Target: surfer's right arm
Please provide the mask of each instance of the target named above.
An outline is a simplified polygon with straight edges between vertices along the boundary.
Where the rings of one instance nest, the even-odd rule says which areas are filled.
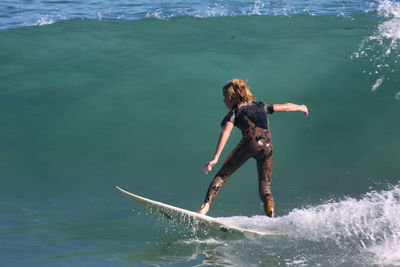
[[[224,127],[219,137],[219,138],[216,151],[213,159],[205,164],[203,169],[204,173],[208,174],[209,170],[210,172],[212,168],[218,161],[219,157],[222,152],[225,145],[229,137],[231,132],[234,125],[231,121],[227,121],[229,122],[226,122]]]

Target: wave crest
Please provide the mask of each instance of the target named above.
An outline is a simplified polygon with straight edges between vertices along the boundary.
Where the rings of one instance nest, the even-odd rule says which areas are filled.
[[[364,69],[364,73],[376,79],[375,83],[372,86],[371,90],[374,91],[380,86],[384,80],[389,80],[396,77],[396,74],[400,71],[398,62],[400,57],[399,44],[400,46],[400,3],[398,2],[387,0],[380,0],[377,9],[377,14],[384,20],[379,24],[378,24],[374,33],[363,40],[360,45],[357,51],[354,52],[351,57],[352,60],[365,58],[363,59],[369,60],[368,69]],[[396,100],[398,97],[398,92],[395,96]]]
[[[313,15],[320,15],[349,16],[354,13],[366,13],[372,10],[376,10],[376,6],[374,1],[339,1],[334,0],[320,1],[293,1],[285,0],[281,1],[265,0],[255,0],[251,1],[235,0],[230,1],[214,0],[201,1],[197,0],[186,1],[182,0],[170,1],[156,0],[152,1],[142,0],[131,3],[124,1],[111,1],[100,0],[95,3],[55,1],[50,3],[48,1],[40,0],[35,2],[34,6],[22,4],[17,1],[6,4],[0,4],[0,13],[5,14],[4,19],[0,25],[0,29],[5,29],[31,25],[46,25],[57,21],[77,18],[86,19],[116,19],[137,20],[149,17],[153,17],[159,19],[166,19],[174,17],[189,16],[199,18],[234,16],[267,15],[272,16],[289,16],[302,14]]]

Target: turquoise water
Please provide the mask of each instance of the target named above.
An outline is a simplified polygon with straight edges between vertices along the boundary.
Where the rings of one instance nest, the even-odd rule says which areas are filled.
[[[400,265],[400,198],[398,156],[400,148],[399,131],[400,102],[398,8],[395,2],[382,2],[374,13],[354,13],[350,16],[300,14],[291,16],[270,15],[200,17],[178,16],[163,20],[155,18],[121,19],[97,19],[67,18],[43,26],[11,27],[0,32],[0,157],[1,183],[0,192],[0,258],[3,266],[192,266],[197,265],[270,266],[283,265],[292,266],[320,264],[324,266]],[[208,177],[202,173],[202,165],[212,157],[220,130],[219,124],[227,111],[222,101],[221,88],[225,82],[235,77],[248,79],[252,91],[258,100],[274,103],[292,102],[307,105],[310,111],[308,119],[299,113],[275,113],[269,117],[274,142],[275,156],[272,189],[276,202],[278,219],[265,218],[258,196],[255,162],[249,161],[230,178],[212,206],[209,215],[252,229],[278,232],[277,236],[259,238],[233,237],[200,229],[188,229],[147,213],[116,191],[115,184],[143,196],[191,210],[199,209],[212,176],[221,164]],[[231,136],[221,158],[225,158],[240,139],[240,132],[236,129]]]

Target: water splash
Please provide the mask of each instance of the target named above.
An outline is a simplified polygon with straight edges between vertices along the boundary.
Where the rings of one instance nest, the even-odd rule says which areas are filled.
[[[376,9],[377,14],[382,21],[377,26],[373,34],[365,38],[361,43],[357,51],[352,54],[351,59],[354,60],[366,59],[369,70],[364,69],[364,73],[377,80],[372,87],[371,91],[375,91],[381,85],[384,80],[396,79],[400,70],[398,62],[400,58],[400,51],[399,47],[400,41],[400,3],[398,2],[387,0],[380,0]]]
[[[328,1],[315,3],[311,1],[282,1],[260,0],[245,2],[238,0],[227,2],[216,0],[202,2],[193,1],[191,6],[184,5],[180,2],[174,2],[174,5],[162,6],[157,5],[148,12],[145,17],[154,17],[160,19],[165,19],[173,17],[186,16],[191,16],[199,18],[219,17],[228,16],[248,16],[255,15],[290,16],[303,14],[310,15],[325,15],[348,16],[355,12],[366,12],[371,10],[371,2],[365,1],[356,4],[351,1],[344,1],[339,4],[335,1]]]
[[[57,20],[52,17],[48,15],[40,15],[38,19],[34,25],[36,26],[40,26],[52,24]]]
[[[377,80],[373,86],[372,85],[371,91],[373,91],[377,90],[377,89],[383,82],[385,78],[383,76],[378,79]]]
[[[389,41],[388,46],[385,52],[385,55],[388,56],[393,50],[397,50],[400,38],[400,3],[392,1],[386,0],[382,0],[377,9],[379,15],[389,20],[382,23],[378,26],[378,34],[374,35],[369,38],[372,40],[377,40],[381,44],[385,43],[385,39]]]
[[[193,239],[184,240],[180,240],[179,242],[187,244],[205,244],[209,245],[210,244],[215,245],[226,244],[226,243],[220,240],[218,240],[213,238],[201,239],[197,238],[193,238]]]
[[[146,18],[152,18],[150,17],[156,18],[162,20],[166,20],[167,18],[167,17],[163,15],[163,13],[161,9],[157,9],[157,10],[150,12],[149,11],[146,15]]]
[[[255,1],[254,4],[253,14],[255,15],[259,15],[263,14],[261,12],[262,10],[265,6],[265,4],[261,1]]]
[[[344,251],[356,251],[362,257],[367,257],[375,264],[389,264],[396,265],[400,264],[400,184],[391,189],[379,192],[373,191],[366,194],[359,199],[353,198],[347,198],[341,201],[327,203],[317,206],[294,210],[285,216],[274,219],[269,219],[264,216],[244,217],[241,216],[237,217],[221,218],[228,223],[243,227],[254,229],[261,231],[269,231],[278,232],[296,240],[307,240],[313,242],[333,242],[340,249]]]

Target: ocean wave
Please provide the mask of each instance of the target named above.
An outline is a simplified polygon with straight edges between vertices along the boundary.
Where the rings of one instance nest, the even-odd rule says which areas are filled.
[[[210,245],[208,244],[217,245],[226,244],[223,241],[212,238],[205,239],[193,238],[194,239],[184,240],[180,240],[179,243],[190,244],[205,244]]]
[[[399,47],[400,43],[400,2],[385,0],[379,0],[376,11],[381,20],[381,21],[376,27],[373,33],[362,40],[357,50],[352,54],[351,59],[353,60],[364,59],[370,64],[367,64],[368,68],[364,69],[363,72],[374,79],[375,81],[371,88],[371,91],[375,91],[382,85],[385,80],[390,80],[397,76],[400,71],[399,65],[400,55],[400,51]],[[398,98],[398,93],[394,95],[397,100]]]
[[[39,15],[39,17],[37,21],[32,25],[36,26],[40,26],[52,24],[56,22],[57,21],[65,19],[65,17],[58,15],[54,17],[47,15]]]
[[[400,184],[391,189],[378,192],[374,191],[368,193],[359,199],[353,198],[347,198],[341,201],[326,203],[318,206],[292,210],[288,215],[273,219],[269,219],[264,216],[245,217],[239,216],[237,217],[219,218],[227,223],[256,230],[267,231],[271,231],[286,235],[291,238],[306,240],[314,242],[322,242],[331,241],[340,249],[346,251],[357,251],[362,257],[371,259],[373,264],[377,264],[400,265]]]
[[[400,37],[400,2],[393,2],[388,0],[384,0],[379,3],[378,9],[378,13],[382,16],[387,19],[387,20],[382,23],[378,26],[378,30],[377,34],[373,35],[368,39],[373,40],[377,40],[381,44],[383,44],[385,40],[390,40],[389,45],[385,51],[385,55],[389,55],[393,50],[397,50],[399,45]]]
[[[230,16],[266,15],[277,16],[289,16],[302,14],[313,15],[327,15],[348,16],[354,13],[367,13],[371,11],[376,11],[379,5],[378,1],[337,1],[333,0],[323,1],[281,1],[265,0],[245,1],[241,0],[225,1],[218,0],[200,1],[196,0],[188,1],[179,0],[166,2],[161,0],[151,1],[142,0],[137,1],[133,4],[121,0],[112,2],[103,0],[97,1],[94,3],[88,3],[73,1],[51,2],[40,0],[31,5],[27,5],[16,1],[8,1],[0,3],[0,14],[3,14],[2,23],[0,23],[1,30],[23,26],[33,26],[44,25],[56,22],[62,20],[78,18],[99,19],[117,19],[136,20],[151,17],[159,19],[168,19],[173,17],[190,16],[198,18],[204,18]]]

